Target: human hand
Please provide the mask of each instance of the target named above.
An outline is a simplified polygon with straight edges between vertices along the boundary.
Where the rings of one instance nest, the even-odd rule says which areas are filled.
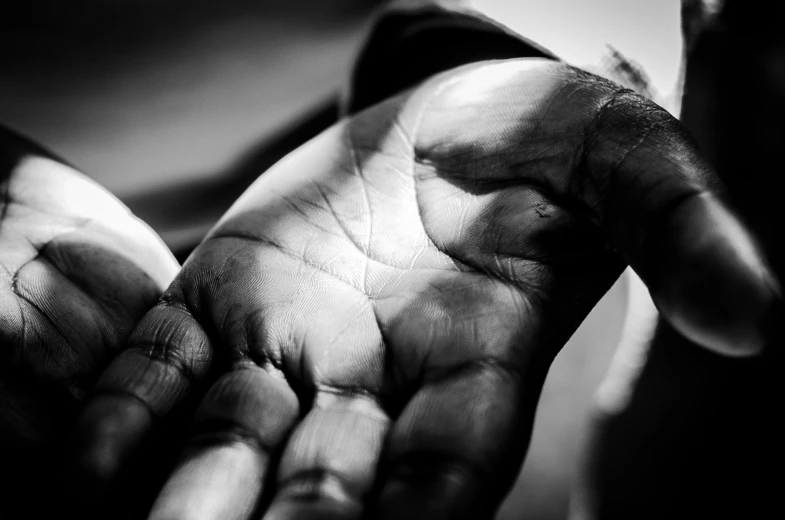
[[[558,63],[538,59],[474,64],[449,72],[339,124],[290,155],[248,189],[194,253],[161,301],[140,323],[125,349],[102,375],[76,429],[82,445],[76,457],[84,472],[110,482],[154,431],[155,422],[180,410],[187,398],[204,392],[184,454],[152,507],[152,518],[244,519],[263,511],[267,518],[357,518],[370,512],[381,518],[473,518],[490,516],[512,483],[524,455],[539,390],[553,357],[628,262],[642,275],[664,315],[685,337],[730,356],[759,353],[766,339],[760,327],[780,293],[746,230],[710,191],[714,179],[677,122],[659,107],[606,81]]]
[[[178,265],[161,240],[110,193],[16,134],[0,128],[0,278],[0,339],[0,455],[4,497],[0,515],[6,518],[28,489],[45,487],[54,467],[53,456],[65,430],[69,430],[86,393],[113,354],[117,352],[143,314],[149,310],[177,272]],[[23,504],[27,518],[45,502],[36,497],[36,502]]]

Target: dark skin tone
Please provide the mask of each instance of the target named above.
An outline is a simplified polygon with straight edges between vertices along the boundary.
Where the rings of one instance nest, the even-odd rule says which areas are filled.
[[[665,319],[682,335],[713,351],[732,356],[758,355],[766,342],[761,324],[779,298],[779,288],[748,233],[713,193],[714,176],[674,118],[652,103],[611,83],[550,60],[519,60],[476,64],[450,72],[342,122],[293,153],[258,180],[212,230],[156,306],[142,320],[123,351],[103,373],[77,427],[79,471],[110,484],[145,446],[156,445],[155,428],[194,399],[200,400],[183,453],[152,508],[151,518],[245,519],[261,513],[266,518],[466,518],[489,518],[514,480],[525,452],[537,398],[550,361],[628,263],[641,275]]]
[[[0,454],[5,478],[13,474],[4,490],[3,513],[11,517],[18,506],[29,516],[45,506],[42,500],[26,501],[25,492],[35,486],[46,486],[53,458],[60,443],[98,374],[121,347],[143,314],[153,305],[180,268],[156,234],[128,211],[112,194],[22,137],[0,127],[0,337]]]

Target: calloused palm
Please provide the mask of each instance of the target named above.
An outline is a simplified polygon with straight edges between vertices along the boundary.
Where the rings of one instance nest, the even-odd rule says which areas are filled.
[[[113,354],[117,352],[144,313],[151,308],[180,268],[158,236],[131,214],[112,194],[18,135],[0,128],[0,297],[0,455],[4,497],[0,509],[0,516],[10,515],[24,489],[41,489],[54,468],[53,452],[72,424],[86,393]],[[25,516],[35,516],[36,503],[24,503]]]
[[[211,384],[199,405],[187,449],[153,506],[152,518],[245,519],[264,511],[265,518],[357,518],[370,513],[382,518],[480,518],[492,514],[517,473],[525,452],[537,396],[551,360],[629,260],[648,282],[662,310],[683,333],[709,347],[728,353],[755,353],[764,341],[756,326],[777,296],[777,289],[747,233],[707,190],[712,177],[674,120],[661,109],[630,92],[562,64],[540,59],[477,64],[457,69],[336,125],[279,163],[244,194],[198,248],[157,307],[142,320],[126,349],[100,378],[97,394],[80,419],[83,469],[110,480],[161,416],[169,415],[204,384]]]

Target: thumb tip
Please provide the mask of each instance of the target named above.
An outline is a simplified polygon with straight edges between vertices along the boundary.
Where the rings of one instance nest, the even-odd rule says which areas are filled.
[[[713,195],[706,193],[684,200],[674,208],[647,239],[641,275],[648,286],[659,311],[682,336],[711,351],[730,357],[749,357],[762,354],[771,342],[770,337],[782,321],[783,309],[781,286],[754,237],[736,215]]]
[[[752,289],[739,298],[729,297],[727,293],[717,295],[715,301],[707,301],[702,298],[692,302],[692,306],[702,306],[701,311],[683,312],[669,317],[667,312],[663,313],[677,330],[690,341],[718,354],[730,357],[742,358],[763,356],[768,357],[773,355],[781,349],[782,328],[785,321],[785,306],[780,292],[770,285],[766,288]]]

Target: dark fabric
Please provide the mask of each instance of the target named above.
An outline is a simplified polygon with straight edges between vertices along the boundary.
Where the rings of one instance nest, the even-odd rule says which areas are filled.
[[[391,10],[377,21],[355,64],[344,106],[344,113],[353,114],[415,85],[433,75],[463,65],[484,60],[535,57],[557,59],[553,54],[478,13],[467,11],[454,11],[435,6],[411,10]]]

